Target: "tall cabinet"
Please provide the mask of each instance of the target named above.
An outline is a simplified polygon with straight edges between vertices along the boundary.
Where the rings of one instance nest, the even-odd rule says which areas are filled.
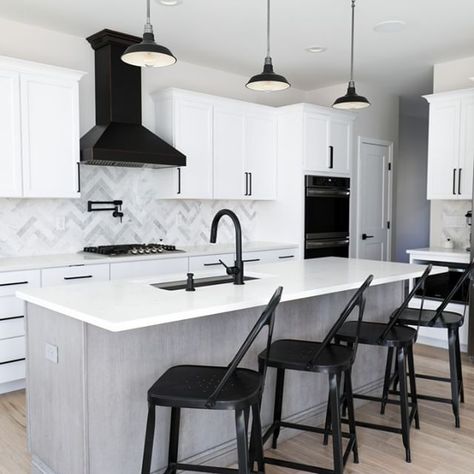
[[[4,57],[0,57],[0,148],[0,197],[57,198],[71,198],[79,196],[78,168],[79,156],[79,81],[84,73],[76,71]]]
[[[449,200],[472,200],[472,184],[474,156],[474,89],[468,89],[425,96],[430,104],[429,133],[428,166],[427,199],[436,199]]]

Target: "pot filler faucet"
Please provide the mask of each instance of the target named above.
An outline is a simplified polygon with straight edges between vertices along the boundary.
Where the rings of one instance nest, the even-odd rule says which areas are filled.
[[[244,263],[242,259],[242,235],[241,226],[238,217],[233,211],[226,209],[221,209],[215,216],[212,222],[210,240],[211,243],[216,243],[218,225],[221,218],[226,215],[232,219],[235,229],[236,255],[234,265],[233,267],[229,267],[221,260],[218,261],[225,267],[228,275],[233,277],[235,285],[244,285]]]

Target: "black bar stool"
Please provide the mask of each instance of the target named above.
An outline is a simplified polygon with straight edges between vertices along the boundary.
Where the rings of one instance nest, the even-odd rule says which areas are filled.
[[[459,328],[464,324],[467,301],[464,307],[464,315],[445,310],[464,283],[470,276],[474,268],[474,260],[466,269],[453,288],[436,310],[421,309],[421,316],[420,309],[410,308],[405,309],[397,323],[401,325],[418,325],[424,327],[432,327],[447,330],[449,355],[450,377],[448,378],[422,374],[414,374],[418,378],[451,383],[451,398],[444,398],[422,394],[418,394],[418,399],[451,404],[455,420],[456,429],[460,427],[460,418],[459,414],[460,402],[464,404],[464,393],[461,358]],[[398,378],[395,373],[391,375],[394,353],[389,351],[387,359],[385,383],[384,388],[384,399],[388,397],[389,393],[394,394],[398,393],[396,389]],[[392,392],[388,389],[393,380],[394,386]],[[385,403],[382,402],[381,413],[385,411]]]
[[[406,453],[406,461],[411,463],[410,436],[410,430],[411,424],[414,418],[416,428],[419,429],[419,419],[415,378],[412,349],[417,337],[417,330],[407,327],[397,325],[398,320],[403,312],[408,306],[418,289],[422,287],[431,270],[432,266],[430,264],[402,304],[391,316],[388,323],[363,322],[359,324],[352,322],[346,322],[337,333],[335,339],[339,342],[346,342],[349,347],[358,342],[362,344],[387,347],[391,350],[397,348],[397,370],[400,377],[400,401],[386,399],[385,402],[400,405],[401,421],[401,428],[359,421],[355,422],[356,426],[386,431],[401,434]],[[353,398],[382,402],[382,397],[377,397],[358,394],[353,394]],[[326,428],[328,429],[332,414],[332,410],[327,413]],[[410,392],[411,403],[408,402],[407,374],[410,382]],[[342,421],[346,423],[352,423],[350,418]],[[324,441],[327,442],[327,434]]]
[[[365,304],[364,294],[373,279],[372,274],[352,297],[336,322],[322,342],[316,342],[296,340],[278,340],[271,345],[270,351],[264,351],[259,356],[259,362],[262,369],[266,366],[277,368],[277,376],[273,423],[263,437],[263,443],[273,436],[272,448],[276,449],[281,427],[285,427],[324,434],[324,429],[282,421],[282,410],[285,370],[325,373],[329,375],[330,395],[330,402],[333,415],[332,422],[333,450],[334,469],[330,470],[314,466],[267,457],[263,458],[266,463],[303,471],[341,474],[351,451],[354,456],[354,462],[358,463],[358,454],[351,386],[351,370],[354,359],[357,343],[357,339],[353,348],[333,344],[332,340],[354,309],[358,306],[358,319],[356,325],[361,323],[363,316]],[[339,382],[343,373],[348,381],[345,385],[350,420],[349,433],[342,433],[339,408],[340,404]],[[349,439],[348,445],[344,453],[342,449],[342,436]]]
[[[158,379],[148,392],[148,402],[149,406],[142,469],[142,474],[150,474],[155,426],[155,406],[171,407],[171,419],[168,464],[165,474],[176,474],[177,469],[202,472],[221,473],[237,472],[241,474],[250,474],[248,435],[248,423],[250,411],[252,409],[252,457],[257,460],[259,472],[264,472],[262,438],[256,434],[261,432],[259,408],[262,394],[266,369],[266,364],[260,365],[259,372],[237,367],[263,328],[268,325],[268,333],[266,351],[270,349],[276,309],[281,299],[282,287],[279,286],[254,327],[228,367],[194,366],[189,365],[172,367]],[[178,463],[178,451],[180,414],[181,408],[217,410],[234,410],[237,437],[238,469],[185,464]]]

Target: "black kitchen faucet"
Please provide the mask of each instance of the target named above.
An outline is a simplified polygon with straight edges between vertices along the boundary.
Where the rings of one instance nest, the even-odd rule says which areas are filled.
[[[210,243],[216,243],[218,225],[221,218],[226,215],[232,219],[235,229],[236,256],[235,259],[234,266],[232,267],[227,266],[221,259],[220,262],[226,269],[227,274],[233,277],[235,285],[244,285],[244,263],[242,257],[242,234],[240,222],[236,214],[232,211],[228,209],[221,209],[214,217],[211,227]]]

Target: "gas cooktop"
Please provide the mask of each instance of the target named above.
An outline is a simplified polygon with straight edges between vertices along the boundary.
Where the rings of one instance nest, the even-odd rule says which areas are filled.
[[[116,245],[94,246],[85,247],[83,251],[87,253],[93,253],[111,257],[118,256],[132,256],[145,255],[162,254],[184,252],[183,250],[176,249],[175,245],[167,245],[160,243],[151,243],[149,244],[128,244]]]

